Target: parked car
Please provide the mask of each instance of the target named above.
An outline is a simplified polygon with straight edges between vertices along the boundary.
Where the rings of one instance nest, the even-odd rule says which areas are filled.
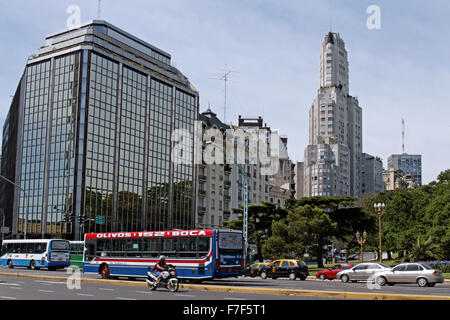
[[[288,259],[282,259],[274,261],[263,269],[261,270],[260,274],[263,279],[270,277],[274,279],[281,277],[287,277],[291,280],[295,280],[296,278],[300,278],[301,280],[305,280],[309,274],[308,268],[305,262],[300,260]]]
[[[359,281],[366,281],[374,274],[381,271],[387,271],[392,269],[388,266],[382,263],[361,263],[348,270],[347,269],[337,273],[336,278],[340,280],[345,283],[350,281],[354,282]]]
[[[258,262],[251,264],[251,265],[244,269],[244,276],[246,276],[255,277],[260,275],[261,269],[268,265],[270,263],[259,262]]]
[[[316,274],[316,278],[318,278],[322,280],[329,279],[329,280],[336,279],[336,277],[337,273],[341,272],[341,271],[350,269],[354,266],[351,264],[336,264],[334,265],[328,269],[322,270],[317,272]]]
[[[437,283],[443,283],[444,279],[441,270],[434,270],[429,266],[425,264],[421,263],[402,263],[389,270],[383,271],[377,274],[376,279],[376,283],[381,286],[386,284],[390,285],[394,285],[396,283],[417,283],[421,287],[427,287],[425,286],[433,287]]]

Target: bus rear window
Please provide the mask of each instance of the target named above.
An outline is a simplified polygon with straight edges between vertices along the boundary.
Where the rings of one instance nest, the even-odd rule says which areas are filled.
[[[222,249],[242,249],[243,247],[242,238],[242,234],[240,233],[223,232],[219,232],[219,248]]]
[[[62,241],[54,240],[56,241],[52,241],[51,248],[53,250],[69,250],[69,243],[66,241]]]

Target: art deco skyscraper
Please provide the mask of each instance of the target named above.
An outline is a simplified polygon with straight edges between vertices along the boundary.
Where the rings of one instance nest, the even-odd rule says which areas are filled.
[[[361,165],[362,143],[362,110],[357,99],[349,95],[349,73],[347,53],[344,42],[338,33],[329,32],[325,37],[322,46],[320,57],[320,88],[309,112],[309,145],[305,148],[304,163],[304,181],[303,196],[321,196],[350,195],[359,197],[361,193]]]

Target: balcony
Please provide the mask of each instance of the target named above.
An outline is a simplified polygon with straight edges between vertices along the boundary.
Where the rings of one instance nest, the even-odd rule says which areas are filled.
[[[231,186],[231,181],[227,180],[225,181],[224,182],[224,187],[226,188],[230,188]]]
[[[231,174],[231,170],[232,170],[231,166],[229,164],[225,164],[224,169],[224,173],[228,175]]]
[[[198,213],[200,214],[204,214],[206,212],[206,208],[203,206],[198,206]]]
[[[204,197],[205,197],[207,193],[206,190],[198,190],[198,195]]]
[[[225,201],[230,201],[231,200],[231,196],[227,195],[223,195],[225,196],[223,197]]]
[[[200,181],[207,181],[207,179],[206,175],[202,174],[199,174],[198,177]]]

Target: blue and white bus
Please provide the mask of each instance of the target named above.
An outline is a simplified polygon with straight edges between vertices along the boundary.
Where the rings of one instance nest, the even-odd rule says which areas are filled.
[[[27,267],[30,269],[36,270],[44,267],[50,270],[67,267],[70,265],[70,256],[69,241],[57,239],[31,239],[29,240],[5,240],[2,242],[1,255],[1,265],[6,265],[10,268],[14,268],[16,266]]]
[[[166,263],[174,265],[179,279],[203,280],[216,278],[235,277],[242,275],[244,264],[244,244],[242,231],[209,229],[210,230],[183,230],[139,232],[95,233],[85,234],[85,250],[83,262],[83,273],[101,274],[102,278],[121,277],[135,278],[147,276],[148,267],[154,267],[161,255],[166,256]]]

